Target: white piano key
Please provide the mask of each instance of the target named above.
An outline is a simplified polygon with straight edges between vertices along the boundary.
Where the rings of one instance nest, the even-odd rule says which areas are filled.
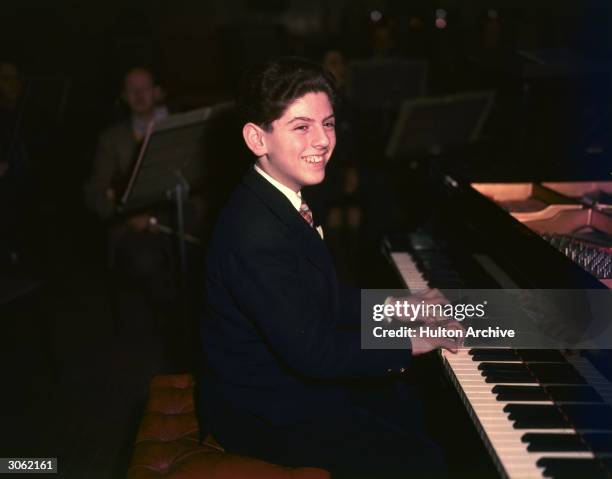
[[[429,288],[428,283],[409,254],[404,252],[391,252],[391,258],[393,263],[397,269],[407,288],[414,293]]]

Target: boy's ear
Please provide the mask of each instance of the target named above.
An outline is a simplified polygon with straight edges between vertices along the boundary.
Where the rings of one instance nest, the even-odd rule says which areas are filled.
[[[249,149],[255,154],[258,158],[267,154],[267,149],[265,145],[264,132],[262,128],[255,124],[249,122],[244,125],[242,131],[244,140]]]

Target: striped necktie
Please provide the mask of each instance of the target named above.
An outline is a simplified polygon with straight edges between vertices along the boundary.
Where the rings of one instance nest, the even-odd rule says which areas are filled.
[[[299,210],[299,211],[301,215],[308,224],[312,227],[314,227],[314,224],[312,212],[307,204],[303,199]]]

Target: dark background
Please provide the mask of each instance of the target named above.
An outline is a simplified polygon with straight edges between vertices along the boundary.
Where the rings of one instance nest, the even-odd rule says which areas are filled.
[[[48,150],[35,159],[51,171],[61,170],[61,178],[69,174],[72,186],[87,175],[97,133],[116,117],[122,76],[128,66],[139,63],[153,66],[174,110],[185,110],[232,97],[237,80],[245,66],[258,59],[281,54],[297,54],[319,60],[323,49],[333,46],[340,47],[349,59],[369,58],[375,53],[372,38],[380,23],[388,27],[393,42],[386,55],[426,59],[430,64],[428,95],[492,88],[510,95],[508,84],[517,79],[483,67],[475,58],[504,59],[518,50],[574,49],[582,55],[597,58],[598,64],[606,63],[610,48],[610,9],[604,2],[588,1],[531,2],[457,1],[300,2],[282,1],[206,1],[50,2],[49,1],[3,2],[0,35],[0,59],[15,62],[24,76],[64,76],[70,81],[61,133],[67,136],[69,145],[61,144],[61,158],[50,160]],[[558,80],[542,87],[545,92],[536,100],[558,107],[559,99],[569,110],[562,119],[552,112],[544,120],[549,123],[549,131],[539,131],[540,135],[552,137],[561,122],[592,122],[585,107],[608,102],[608,78],[594,77]],[[443,30],[435,27],[435,11],[441,8],[447,11],[447,26]],[[371,12],[378,10],[384,15],[379,23],[371,21]],[[489,16],[490,9],[499,15],[493,23]]]

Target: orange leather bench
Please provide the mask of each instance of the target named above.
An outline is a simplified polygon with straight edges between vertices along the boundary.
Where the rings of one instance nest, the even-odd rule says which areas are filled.
[[[199,443],[198,425],[194,410],[193,392],[194,380],[190,374],[157,376],[151,381],[149,397],[144,416],[140,425],[128,474],[128,479],[242,479],[329,479],[329,472],[315,468],[289,468],[276,465],[252,458],[229,454],[209,435],[203,443]]]

